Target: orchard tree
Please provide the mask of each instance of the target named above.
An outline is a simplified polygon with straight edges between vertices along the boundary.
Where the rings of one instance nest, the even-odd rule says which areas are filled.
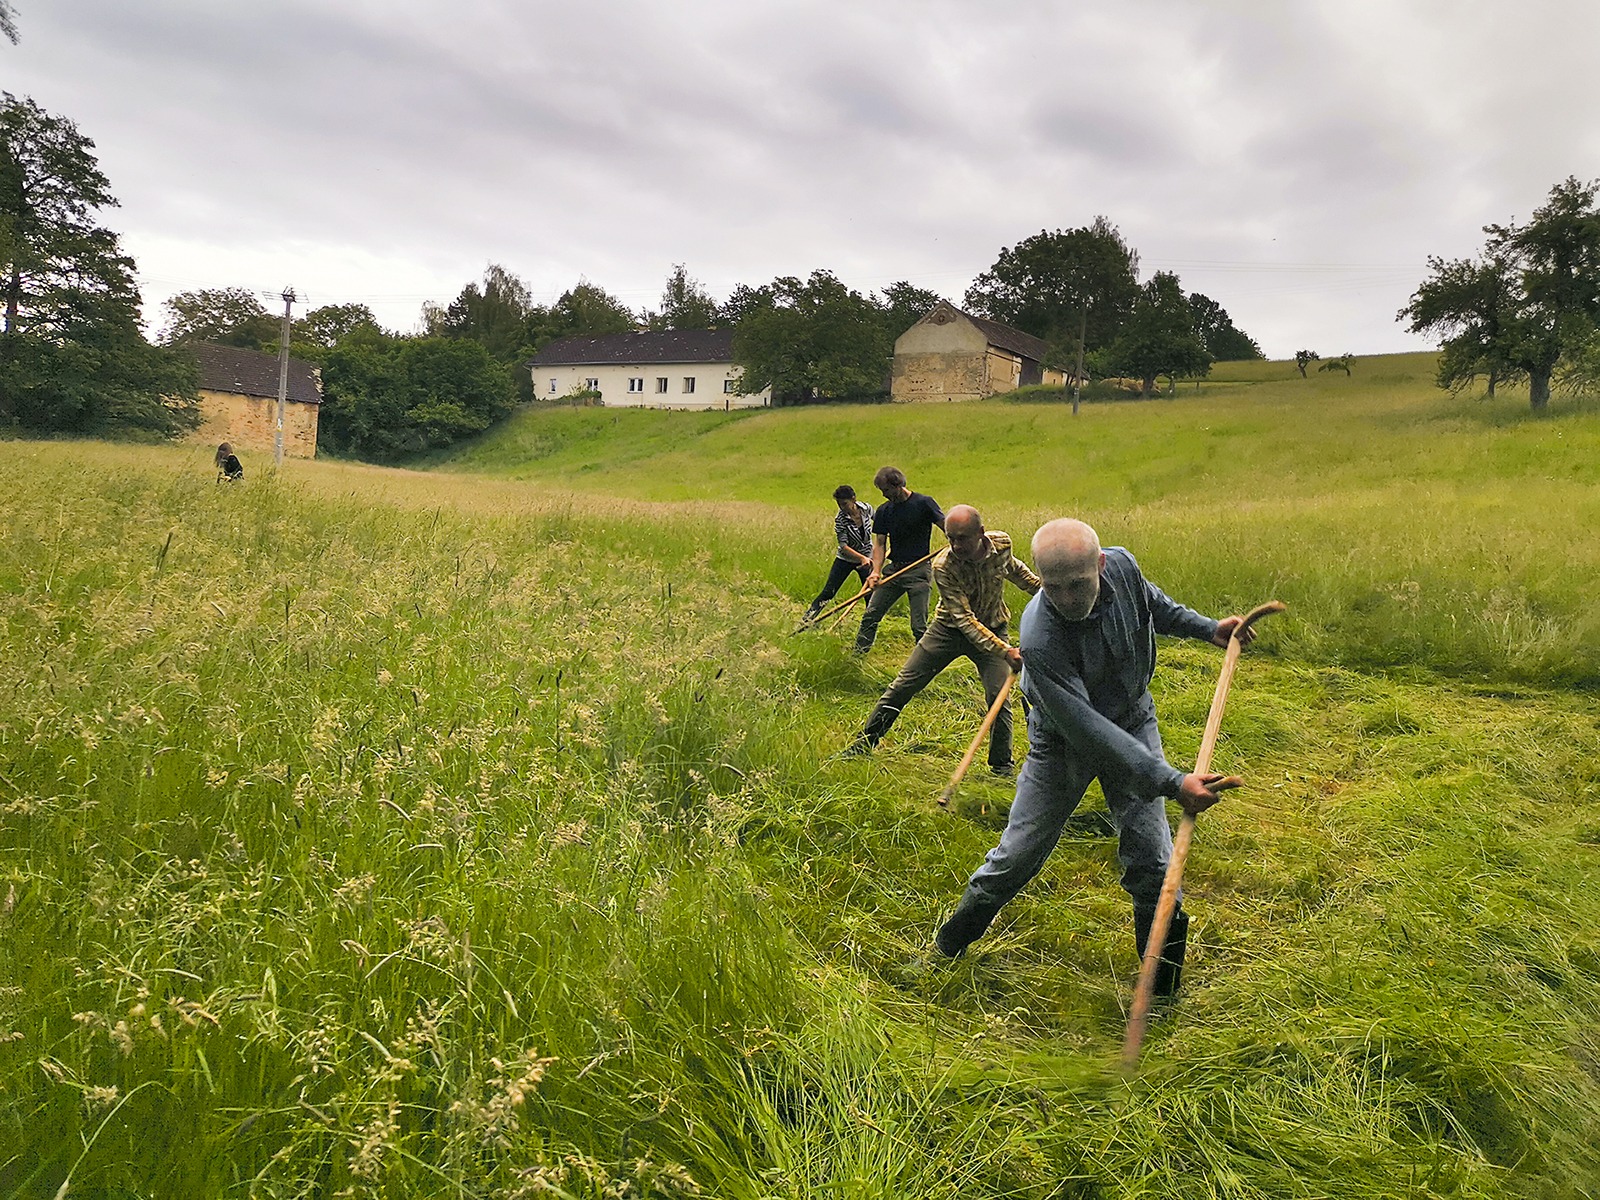
[[[1120,333],[1138,295],[1138,257],[1107,218],[1099,215],[1089,227],[1063,231],[1042,231],[1011,248],[1002,248],[996,262],[976,279],[965,295],[965,307],[981,316],[996,320],[1055,344],[1077,346],[1081,329],[1086,350],[1092,351],[1109,345]]]
[[[708,330],[718,326],[720,315],[719,307],[707,290],[696,280],[689,276],[685,264],[675,264],[666,282],[658,311],[644,310],[640,315],[640,322],[648,330]]]
[[[1209,373],[1212,359],[1194,328],[1191,309],[1175,273],[1157,272],[1141,290],[1122,333],[1103,356],[1114,373],[1141,379],[1141,396],[1150,397],[1158,375],[1165,375],[1175,382],[1178,377],[1198,377]]]
[[[1531,409],[1542,412],[1548,402],[1552,377],[1565,360],[1583,357],[1600,327],[1600,182],[1583,183],[1572,177],[1554,187],[1527,225],[1489,225],[1485,249],[1475,260],[1428,259],[1430,274],[1397,316],[1413,331],[1441,336],[1440,387],[1460,388],[1481,374],[1491,381],[1527,378]]]
[[[139,330],[140,297],[133,281],[133,262],[120,251],[117,235],[96,223],[96,211],[117,204],[92,152],[95,145],[70,120],[50,115],[29,99],[0,92],[0,287],[3,291],[4,321],[0,333],[0,424],[18,424],[42,430],[88,431],[131,425],[170,436],[197,423],[196,367],[186,355],[150,346]]]
[[[780,401],[817,396],[839,398],[881,394],[886,388],[892,342],[885,330],[881,308],[870,298],[848,288],[829,271],[817,270],[805,281],[785,276],[739,297],[742,313],[733,341],[734,362],[740,369],[738,389],[748,395],[770,387]]]
[[[261,351],[269,342],[275,346],[281,336],[281,319],[270,315],[254,292],[239,287],[178,292],[163,303],[168,315],[161,334],[162,341],[168,345],[191,345],[197,343],[211,343]]]

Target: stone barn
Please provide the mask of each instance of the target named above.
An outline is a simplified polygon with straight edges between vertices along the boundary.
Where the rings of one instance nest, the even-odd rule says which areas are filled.
[[[891,400],[898,402],[928,402],[972,400],[1036,383],[1062,387],[1066,381],[1062,372],[1042,366],[1048,348],[1043,340],[1000,323],[966,313],[943,300],[895,341],[891,383]]]
[[[254,350],[201,343],[191,348],[199,367],[202,424],[190,438],[215,445],[227,441],[237,450],[273,452],[274,448],[279,380],[279,356]],[[284,455],[307,458],[315,457],[322,390],[319,370],[308,363],[290,357],[284,421]]]

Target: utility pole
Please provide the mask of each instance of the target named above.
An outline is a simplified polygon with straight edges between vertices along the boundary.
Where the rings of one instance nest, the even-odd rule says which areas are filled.
[[[1079,412],[1081,382],[1084,368],[1084,352],[1085,348],[1087,301],[1081,310],[1080,323],[1080,334],[1076,367],[1073,385],[1073,393],[1072,412],[1075,417]]]
[[[296,296],[293,287],[286,287],[281,296],[285,305],[281,331],[279,358],[279,377],[275,437],[275,468],[281,468],[284,455],[284,431],[291,329],[291,315]]]

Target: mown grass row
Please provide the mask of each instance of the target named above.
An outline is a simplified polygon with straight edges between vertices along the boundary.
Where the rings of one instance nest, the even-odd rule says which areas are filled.
[[[545,496],[511,485],[319,466],[220,489],[167,452],[7,445],[0,590],[0,1193],[213,1195],[1248,1196],[1576,1195],[1600,1173],[1595,865],[1596,709],[1581,695],[1383,679],[1305,652],[1288,622],[1241,674],[1218,764],[1247,774],[1252,789],[1206,819],[1186,884],[1199,922],[1188,997],[1158,1025],[1143,1075],[1125,1082],[1111,1072],[1134,962],[1110,844],[1075,835],[977,953],[951,969],[918,969],[929,932],[1004,820],[1005,790],[975,779],[949,818],[930,803],[978,715],[977,681],[954,670],[920,698],[873,761],[830,762],[907,646],[898,624],[865,664],[826,634],[786,639],[794,611],[748,541],[799,571],[812,566],[808,521],[755,506],[652,507]],[[1158,684],[1172,759],[1192,759],[1215,674],[1213,651],[1170,646]],[[1193,558],[1181,583],[1217,596],[1239,588],[1232,559]]]

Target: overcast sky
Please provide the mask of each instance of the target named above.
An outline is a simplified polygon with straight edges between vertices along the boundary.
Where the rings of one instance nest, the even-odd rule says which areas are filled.
[[[826,268],[865,292],[905,279],[956,300],[1005,245],[1106,214],[1140,255],[1141,279],[1163,269],[1217,300],[1271,357],[1427,348],[1393,320],[1425,273],[1427,255],[1471,255],[1487,222],[1526,217],[1560,179],[1600,177],[1600,4],[1592,0],[1016,0],[978,5],[967,0],[585,0],[579,4],[494,0],[14,0],[21,44],[0,43],[0,87],[75,121],[96,148],[121,207],[103,214],[137,262],[150,323],[169,294],[203,287],[296,288],[309,305],[363,301],[392,329],[414,329],[423,300],[448,302],[492,260],[521,276],[544,303],[585,276],[635,308],[656,306],[672,264],[680,262],[721,301],[735,285]]]

